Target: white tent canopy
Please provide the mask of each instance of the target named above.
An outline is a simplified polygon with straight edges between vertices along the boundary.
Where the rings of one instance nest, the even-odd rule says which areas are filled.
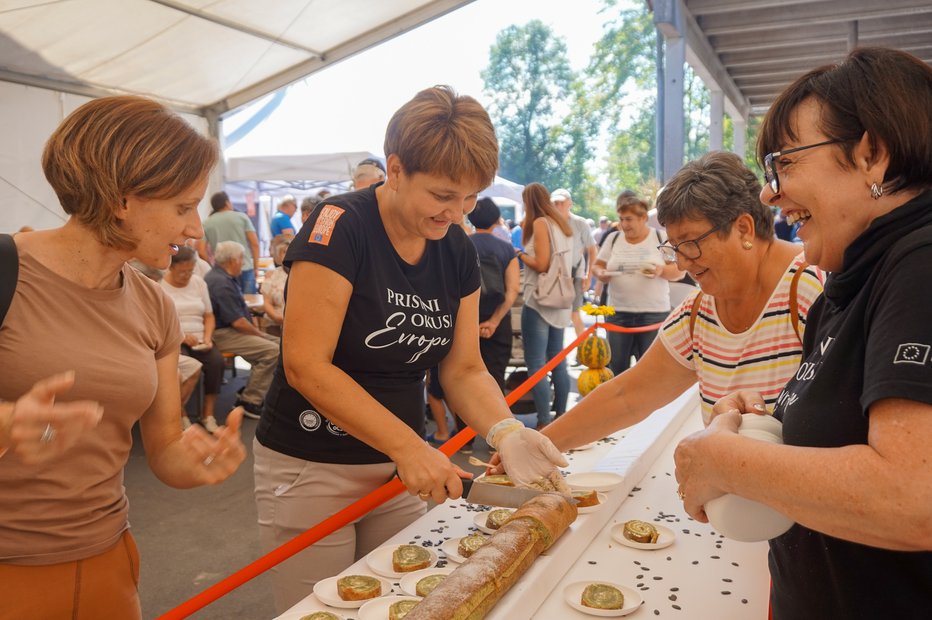
[[[11,231],[26,225],[41,228],[59,225],[66,217],[41,172],[40,157],[45,140],[67,114],[91,98],[115,94],[141,94],[161,100],[181,112],[202,132],[217,136],[221,115],[337,62],[415,28],[473,1],[469,0],[213,0],[75,0],[64,2],[41,0],[0,0],[0,189],[0,231]],[[218,173],[211,186],[219,190],[223,182]]]
[[[364,151],[348,152],[282,155],[248,156],[228,158],[226,162],[226,173],[225,177],[228,182],[270,180],[292,182],[312,181],[331,182],[343,182],[351,179],[353,170],[357,163],[367,158],[378,158],[374,154]]]

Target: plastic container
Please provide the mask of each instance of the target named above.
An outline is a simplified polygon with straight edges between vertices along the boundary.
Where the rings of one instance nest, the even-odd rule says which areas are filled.
[[[706,503],[704,508],[712,526],[719,532],[730,539],[743,542],[757,542],[771,539],[781,535],[792,527],[793,521],[781,513],[766,505],[732,494],[727,494]],[[771,415],[743,414],[739,435],[772,443],[782,444],[782,423]]]

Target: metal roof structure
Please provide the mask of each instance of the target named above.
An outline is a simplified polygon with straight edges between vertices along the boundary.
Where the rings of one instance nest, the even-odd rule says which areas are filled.
[[[0,0],[0,80],[93,97],[117,94],[142,94],[159,99],[179,110],[214,118],[324,68],[472,2],[463,0]]]
[[[932,0],[727,0],[654,0],[650,3],[660,19],[667,19],[676,8],[680,8],[687,48],[687,60],[711,89],[725,92],[726,107],[744,117],[763,114],[775,97],[795,79],[807,71],[822,65],[842,60],[850,49],[859,46],[883,46],[904,50],[932,64]],[[658,24],[665,37],[675,32],[669,21]]]

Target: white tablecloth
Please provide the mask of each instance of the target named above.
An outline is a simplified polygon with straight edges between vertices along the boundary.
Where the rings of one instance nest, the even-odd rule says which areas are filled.
[[[594,448],[570,453],[568,472],[607,471],[623,475],[624,482],[606,494],[607,499],[599,510],[581,516],[551,549],[541,556],[487,616],[491,620],[544,620],[583,619],[593,617],[569,607],[563,593],[568,584],[579,581],[611,581],[637,590],[644,604],[632,617],[668,617],[688,619],[744,620],[766,618],[769,577],[766,564],[767,543],[739,543],[724,538],[705,525],[688,518],[677,497],[672,454],[679,439],[702,428],[695,386],[671,404],[655,412],[647,420],[598,443]],[[385,544],[420,544],[436,549],[448,538],[458,538],[474,531],[473,517],[478,508],[459,499],[439,506],[389,540]],[[673,546],[654,550],[636,550],[611,540],[611,527],[633,518],[663,525],[674,531],[676,538]],[[329,608],[311,594],[282,615],[278,620],[295,620],[314,610],[331,610],[349,619],[356,617],[356,610]],[[373,574],[364,558],[339,574]]]

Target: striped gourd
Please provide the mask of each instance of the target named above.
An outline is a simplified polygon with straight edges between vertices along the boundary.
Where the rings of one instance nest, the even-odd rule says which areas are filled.
[[[610,380],[614,375],[610,369],[606,368],[589,368],[580,373],[577,383],[579,394],[585,396],[601,384]]]
[[[606,339],[599,336],[591,335],[582,342],[577,348],[577,360],[582,364],[593,369],[606,367],[611,359],[611,350]]]

